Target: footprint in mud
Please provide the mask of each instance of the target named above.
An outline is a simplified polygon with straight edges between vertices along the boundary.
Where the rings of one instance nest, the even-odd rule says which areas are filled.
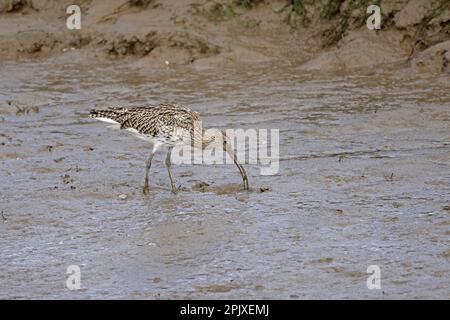
[[[76,189],[76,187],[72,185],[74,181],[71,177],[70,175],[66,174],[62,176],[61,177],[63,181],[64,185],[66,185],[70,186],[71,191],[72,190]]]

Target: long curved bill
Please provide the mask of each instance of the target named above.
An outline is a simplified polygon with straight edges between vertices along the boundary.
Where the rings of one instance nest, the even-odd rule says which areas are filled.
[[[227,152],[238,168],[243,180],[244,189],[249,191],[249,187],[247,174],[243,166],[239,162],[236,155],[232,149],[228,145],[224,146],[224,150]]]

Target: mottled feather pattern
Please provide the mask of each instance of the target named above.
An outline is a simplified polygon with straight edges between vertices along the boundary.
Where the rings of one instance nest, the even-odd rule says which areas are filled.
[[[129,107],[111,107],[104,109],[95,109],[90,111],[90,118],[105,118],[115,121],[119,124],[121,129],[134,129],[140,134],[169,141],[173,141],[182,140],[183,137],[179,135],[173,135],[175,131],[185,130],[185,133],[189,133],[192,140],[194,132],[194,126],[196,122],[201,121],[198,113],[180,105],[170,104],[160,104],[153,106]]]

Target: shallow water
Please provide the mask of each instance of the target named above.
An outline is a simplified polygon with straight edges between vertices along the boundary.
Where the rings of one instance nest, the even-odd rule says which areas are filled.
[[[207,69],[140,69],[128,64],[96,66],[53,62],[37,63],[0,63],[0,208],[7,222],[0,223],[1,245],[0,298],[170,298],[388,298],[450,298],[449,256],[450,168],[450,81],[448,76],[425,78],[406,78],[393,72],[374,72],[348,75],[299,73],[293,68],[263,66],[259,68],[215,71]],[[261,176],[258,165],[246,165],[252,189],[249,193],[240,190],[240,178],[233,165],[174,165],[175,177],[185,190],[174,197],[171,193],[162,154],[156,157],[152,167],[150,195],[143,196],[144,163],[150,149],[147,143],[85,117],[92,107],[106,105],[155,103],[172,102],[185,104],[201,113],[205,126],[228,128],[280,128],[280,170],[278,175]],[[368,265],[380,265],[382,290],[369,290],[366,285]],[[66,286],[68,265],[78,265],[81,269],[81,290],[71,291]],[[18,111],[7,99],[23,107],[39,106]],[[208,182],[210,187],[196,188],[198,182]]]

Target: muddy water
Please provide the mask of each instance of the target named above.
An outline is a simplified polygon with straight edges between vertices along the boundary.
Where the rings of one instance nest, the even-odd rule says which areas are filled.
[[[180,298],[450,298],[449,252],[450,176],[450,81],[448,77],[408,78],[399,74],[382,72],[322,75],[300,73],[293,68],[274,68],[270,66],[237,70],[177,69],[144,70],[128,65],[95,66],[55,61],[51,63],[0,63],[0,208],[6,221],[0,221],[0,298],[129,298],[133,299]],[[240,128],[280,128],[280,172],[273,176],[260,176],[259,166],[247,165],[252,192],[240,191],[240,179],[233,165],[174,165],[175,177],[185,190],[175,196],[171,194],[162,155],[156,156],[151,175],[152,192],[147,197],[142,194],[144,165],[150,146],[126,133],[110,129],[85,117],[92,106],[141,103],[182,102],[202,113],[205,126]],[[66,286],[68,265],[78,265],[81,270],[81,290],[71,292]],[[381,270],[381,290],[369,290],[366,285],[368,265],[378,265]],[[196,188],[199,182],[210,183],[207,188]],[[22,110],[6,103],[12,99]]]

